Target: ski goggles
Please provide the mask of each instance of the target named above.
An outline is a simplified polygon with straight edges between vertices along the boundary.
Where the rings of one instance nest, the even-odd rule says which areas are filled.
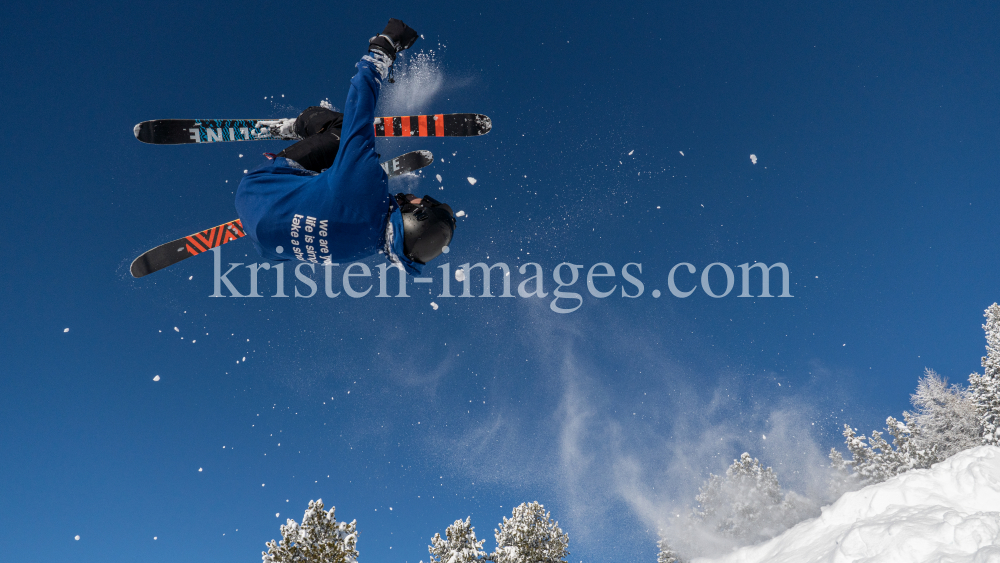
[[[431,209],[441,209],[446,211],[454,221],[454,212],[451,207],[447,204],[440,202],[428,195],[422,196],[420,205],[411,203],[412,200],[417,199],[413,194],[404,194],[400,193],[395,196],[397,203],[400,207],[401,213],[419,213],[420,209],[428,210]]]

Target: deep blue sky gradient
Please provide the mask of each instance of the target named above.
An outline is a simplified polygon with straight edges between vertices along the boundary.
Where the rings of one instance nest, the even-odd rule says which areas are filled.
[[[0,34],[5,167],[3,221],[9,260],[1,277],[0,526],[6,559],[21,561],[254,561],[287,517],[300,519],[309,499],[321,498],[343,519],[359,521],[361,562],[424,561],[430,536],[468,514],[491,549],[493,526],[517,503],[539,499],[570,534],[571,561],[655,560],[655,518],[637,508],[635,490],[660,507],[690,500],[699,481],[748,449],[794,487],[798,439],[820,453],[839,444],[844,421],[869,431],[903,410],[924,366],[962,383],[983,355],[982,310],[998,299],[997,218],[1000,207],[1000,40],[995,32],[1000,10],[994,2],[813,5],[791,2],[508,3],[481,7],[463,3],[356,3],[132,2],[101,4],[23,3],[6,7]],[[385,157],[424,147],[440,158],[419,180],[392,184],[437,197],[466,212],[446,261],[545,265],[641,262],[645,292],[639,299],[586,297],[580,311],[552,314],[545,299],[446,299],[411,285],[411,298],[212,299],[212,256],[201,256],[137,281],[128,274],[130,260],[151,246],[234,219],[233,192],[243,173],[284,142],[165,147],[142,145],[132,137],[132,125],[145,119],[288,117],[326,97],[341,108],[358,57],[389,16],[401,18],[426,36],[413,49],[434,49],[446,86],[417,110],[490,114],[495,129],[484,138],[380,142]],[[677,262],[739,264],[757,261],[789,264],[794,298],[670,297],[666,275]],[[810,425],[783,443],[761,438],[785,419]],[[257,262],[248,241],[222,248],[227,262]],[[262,272],[261,293],[274,294],[273,281]]]

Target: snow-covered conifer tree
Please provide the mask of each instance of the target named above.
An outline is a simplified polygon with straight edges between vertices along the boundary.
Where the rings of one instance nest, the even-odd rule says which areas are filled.
[[[845,460],[840,452],[832,447],[828,458],[831,460],[829,477],[827,489],[827,500],[832,501],[837,499],[845,493],[851,491],[858,489],[860,485],[857,473],[851,473],[851,462]]]
[[[435,534],[431,544],[428,548],[430,555],[430,563],[472,563],[480,560],[488,554],[481,549],[485,540],[477,540],[473,527],[470,523],[470,516],[465,521],[457,520],[446,529],[446,540],[441,538],[440,534]]]
[[[983,374],[974,373],[969,376],[971,398],[976,407],[982,434],[982,443],[989,445],[1000,445],[1000,306],[996,302],[987,308],[984,315],[988,321],[982,326],[986,333],[987,345],[987,355],[982,357],[981,364],[985,370]]]
[[[890,416],[886,422],[888,432],[892,437],[898,459],[897,474],[916,468],[927,468],[937,461],[932,451],[918,448],[914,438],[913,429],[906,424]]]
[[[665,538],[659,540],[657,545],[659,549],[657,563],[686,563],[677,552],[672,549]]]
[[[989,404],[989,382],[985,376],[970,375],[970,390],[966,391],[956,385],[949,386],[946,380],[930,369],[926,369],[918,384],[916,393],[911,395],[911,402],[916,410],[903,412],[904,423],[890,416],[886,421],[886,430],[892,437],[892,444],[888,443],[881,432],[873,431],[870,438],[858,434],[846,423],[843,435],[853,459],[845,463],[834,450],[830,459],[837,465],[836,455],[843,464],[851,466],[860,484],[865,485],[877,483],[914,468],[926,468],[980,442],[980,424],[983,419],[976,407],[976,388],[984,398],[979,402]],[[996,388],[996,400],[1000,410],[1000,388]],[[996,311],[1000,317],[1000,307]],[[988,363],[984,357],[984,366]]]
[[[858,436],[850,426],[845,424],[844,436],[846,444],[853,457],[851,464],[861,483],[865,485],[878,483],[911,469],[929,467],[935,460],[931,452],[915,449],[911,439],[911,430],[907,425],[890,416],[886,420],[886,429],[893,439],[892,445],[883,438],[883,432],[873,431],[867,443],[864,435]]]
[[[510,519],[504,517],[503,522],[495,532],[497,550],[488,558],[496,563],[560,563],[568,556],[568,536],[559,527],[557,522],[552,520],[549,513],[544,511],[544,506],[536,502],[523,503],[514,509]]]
[[[685,517],[670,521],[658,544],[661,562],[683,561],[679,553],[692,557],[719,554],[744,545],[761,542],[776,536],[804,519],[816,516],[820,512],[818,503],[790,491],[783,491],[775,472],[745,451],[726,471],[722,476],[711,474],[701,487],[696,498],[697,504]]]
[[[321,499],[309,503],[301,524],[297,524],[293,519],[288,519],[286,524],[281,526],[282,539],[279,543],[273,540],[267,543],[268,551],[262,553],[264,563],[356,563],[358,553],[356,549],[357,533],[355,520],[349,523],[337,522],[334,515],[335,506],[326,513]]]
[[[709,524],[717,531],[726,536],[752,542],[768,539],[786,529],[792,505],[786,502],[776,475],[770,467],[765,468],[759,461],[745,452],[728,468],[724,477],[710,474],[709,479],[703,484],[696,499],[699,505],[694,512],[695,518]]]
[[[971,400],[968,392],[957,385],[949,386],[946,380],[930,369],[926,369],[918,384],[917,391],[911,397],[911,402],[916,409],[912,412],[903,412],[906,425],[913,433],[911,440],[911,449],[931,457],[930,463],[936,463],[966,449],[979,445],[981,440],[980,425],[975,404]]]

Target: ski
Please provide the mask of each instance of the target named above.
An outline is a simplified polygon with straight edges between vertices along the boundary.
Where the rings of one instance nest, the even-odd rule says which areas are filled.
[[[460,137],[479,136],[489,133],[492,127],[492,123],[489,117],[482,114],[460,113],[456,114],[445,114],[385,117],[375,119],[375,137]]]
[[[134,126],[134,135],[139,141],[151,144],[191,144],[238,141],[271,140],[300,140],[293,134],[281,134],[282,129],[289,131],[294,118],[279,119],[167,119],[144,121]],[[376,137],[464,137],[484,135],[492,129],[490,117],[480,114],[456,113],[446,114],[382,117],[375,118],[374,127]]]
[[[421,150],[409,152],[384,162],[380,164],[389,178],[404,174],[414,172],[427,166],[433,163],[433,155],[431,151]]]
[[[133,277],[138,278],[142,277],[242,237],[246,234],[240,220],[236,219],[209,229],[163,244],[145,252],[134,260],[129,268]],[[392,177],[415,171],[433,163],[433,154],[429,151],[420,150],[407,153],[381,164],[388,176]]]
[[[245,236],[241,221],[237,219],[209,229],[196,233],[156,247],[142,254],[133,261],[130,267],[130,271],[133,277],[139,278],[231,241]]]

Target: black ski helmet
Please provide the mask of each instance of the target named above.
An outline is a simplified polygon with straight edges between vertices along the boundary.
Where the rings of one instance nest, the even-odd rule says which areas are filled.
[[[397,199],[400,204],[403,219],[404,253],[407,257],[423,265],[440,255],[445,247],[449,245],[452,239],[456,223],[452,210],[447,204],[441,203],[427,195],[421,198],[421,203],[416,205],[408,202],[403,194],[398,194]]]

